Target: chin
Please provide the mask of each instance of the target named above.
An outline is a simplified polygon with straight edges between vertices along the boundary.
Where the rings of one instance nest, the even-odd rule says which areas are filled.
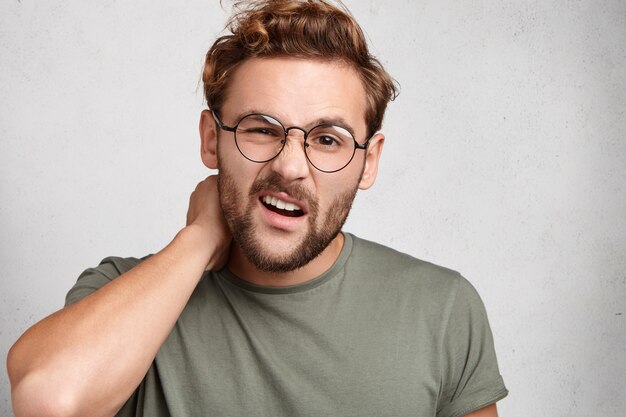
[[[320,239],[319,235],[308,233],[300,239],[264,239],[261,241],[255,237],[250,239],[236,240],[242,252],[249,262],[253,265],[260,271],[274,273],[283,273],[293,271],[303,267],[320,255],[324,250],[332,241],[337,234]]]

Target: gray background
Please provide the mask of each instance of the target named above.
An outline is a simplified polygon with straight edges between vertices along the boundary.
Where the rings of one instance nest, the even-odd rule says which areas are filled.
[[[626,1],[346,1],[362,25],[378,55],[403,88],[399,99],[391,105],[383,128],[387,138],[378,182],[372,190],[360,193],[346,229],[424,259],[459,270],[479,289],[489,312],[502,373],[512,394],[498,405],[502,416],[618,416],[625,410],[626,291]],[[106,255],[138,256],[161,249],[184,224],[188,194],[208,173],[200,162],[197,123],[203,100],[198,84],[204,51],[220,31],[227,13],[214,1],[101,1],[4,1],[0,6],[0,230],[0,353],[2,358],[23,330],[62,306],[64,295],[83,268],[95,265]],[[10,415],[9,387],[5,371],[0,374],[0,415]]]

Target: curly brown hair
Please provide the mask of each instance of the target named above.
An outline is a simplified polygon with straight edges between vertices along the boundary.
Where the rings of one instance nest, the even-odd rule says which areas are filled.
[[[375,57],[371,55],[361,28],[344,5],[335,6],[324,0],[251,0],[235,2],[234,12],[225,26],[230,33],[219,37],[207,52],[202,76],[205,98],[209,108],[218,110],[223,103],[228,82],[233,73],[244,60],[253,57],[273,57],[284,56],[324,60],[340,60],[352,66],[361,77],[368,100],[365,117],[370,136],[381,128],[383,118],[388,102],[396,98],[398,91],[394,81]]]

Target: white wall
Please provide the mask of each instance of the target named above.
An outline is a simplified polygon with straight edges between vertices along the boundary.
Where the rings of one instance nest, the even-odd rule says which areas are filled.
[[[350,1],[346,1],[362,24],[377,54],[402,86],[400,98],[390,106],[384,129],[387,138],[378,185],[359,197],[346,229],[420,257],[461,271],[478,287],[490,315],[502,373],[512,394],[498,405],[502,416],[618,416],[626,407],[623,391],[626,381],[626,108],[626,3],[620,0],[544,1]],[[198,84],[203,54],[227,17],[216,0],[185,2],[166,1],[102,2],[20,0],[0,3],[0,354],[4,358],[10,346],[27,327],[62,306],[64,295],[81,271],[108,255],[138,256],[161,249],[184,223],[188,194],[207,173],[198,158],[197,119],[203,104]],[[0,373],[0,415],[11,415],[6,373]]]

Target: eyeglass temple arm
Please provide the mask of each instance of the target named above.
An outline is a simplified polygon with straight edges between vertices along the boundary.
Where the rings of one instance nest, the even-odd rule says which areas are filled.
[[[369,143],[373,136],[372,134],[363,144],[359,144],[355,139],[355,145],[357,149],[362,149],[364,150],[368,148]]]
[[[235,132],[236,130],[236,128],[235,127],[231,127],[224,124],[223,123],[217,114],[215,110],[212,109],[211,112],[213,116],[214,119],[218,125],[219,128],[230,132]]]

